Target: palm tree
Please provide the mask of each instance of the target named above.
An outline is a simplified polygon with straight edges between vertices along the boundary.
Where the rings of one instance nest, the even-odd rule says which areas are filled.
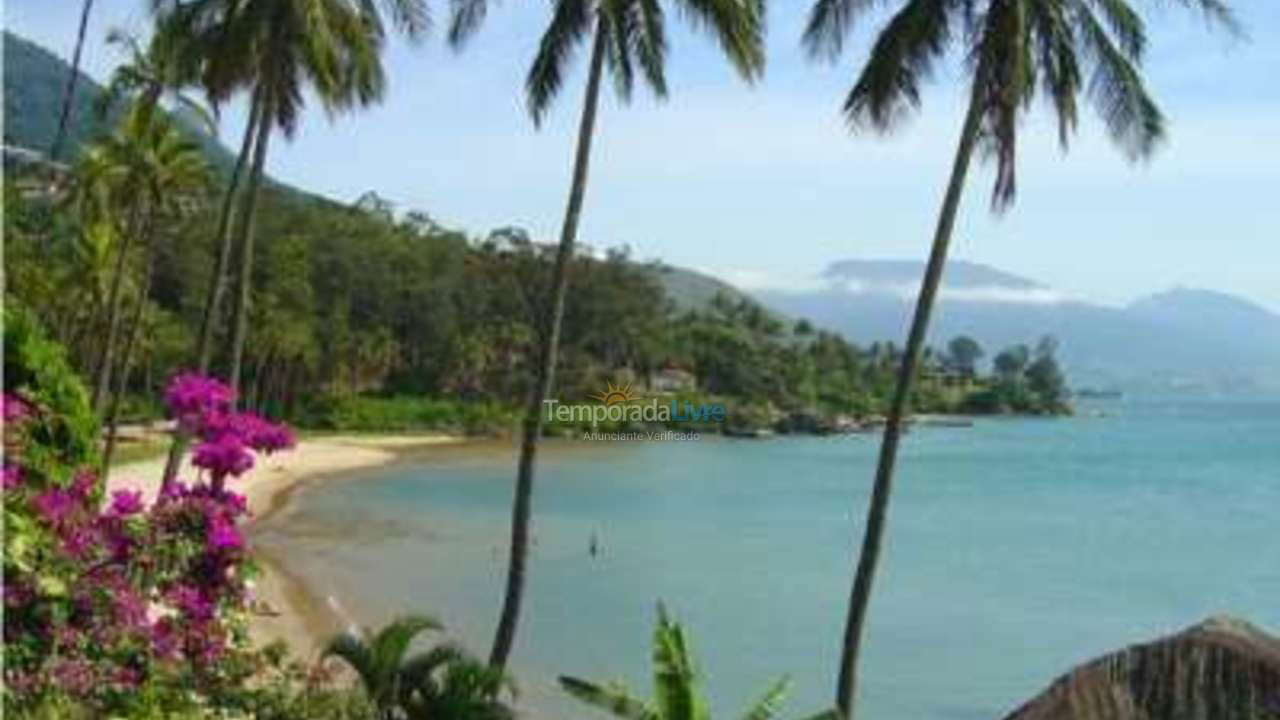
[[[507,581],[502,610],[490,656],[491,665],[504,667],[513,646],[525,581],[532,494],[537,448],[543,427],[542,404],[552,391],[571,260],[583,205],[603,71],[607,67],[621,100],[628,100],[633,89],[637,64],[643,80],[660,99],[666,97],[665,65],[667,42],[663,5],[657,0],[557,0],[526,80],[527,104],[535,125],[539,125],[560,91],[567,66],[578,47],[590,41],[591,49],[573,167],[571,185],[546,300],[540,307],[534,383],[527,399],[517,472]],[[676,5],[698,27],[715,36],[728,60],[749,83],[763,73],[764,0],[677,0]],[[476,30],[487,11],[488,0],[455,0],[450,33],[450,42],[459,47]]]
[[[104,306],[106,331],[98,350],[93,370],[91,405],[96,412],[101,412],[107,395],[118,332],[125,277],[133,241],[140,232],[143,212],[142,203],[137,203],[140,167],[130,146],[115,136],[89,146],[79,158],[72,175],[71,205],[76,212],[84,232],[108,238],[115,257],[109,278],[107,294]]]
[[[907,414],[912,382],[916,374],[971,158],[977,149],[996,161],[993,209],[1006,210],[1015,198],[1015,154],[1019,120],[1041,89],[1058,121],[1059,141],[1065,149],[1077,125],[1078,100],[1083,93],[1093,102],[1114,142],[1133,161],[1149,158],[1163,136],[1164,119],[1145,87],[1139,69],[1147,41],[1143,19],[1125,0],[900,0],[897,11],[887,20],[842,107],[851,127],[888,131],[920,104],[920,84],[956,44],[968,63],[969,101],[905,349],[900,358],[892,404],[883,437],[861,551],[851,591],[836,698],[841,715],[852,717],[864,623],[884,533],[903,418]],[[812,56],[835,59],[854,23],[879,3],[869,0],[815,0],[803,39]],[[1222,0],[1176,0],[1181,5],[1203,11],[1209,19],[1235,29],[1234,17]]]
[[[130,33],[116,28],[108,32],[107,43],[119,47],[128,58],[114,69],[105,90],[95,102],[100,115],[107,116],[121,101],[131,101],[133,112],[144,114],[148,120],[155,115],[162,99],[167,97],[187,115],[197,121],[201,129],[211,135],[217,135],[216,115],[202,102],[183,90],[197,82],[197,69],[194,65],[179,28],[175,27],[171,18],[160,17],[150,40],[145,47]]]
[[[337,636],[330,640],[323,653],[324,658],[335,656],[346,662],[356,673],[379,718],[389,719],[396,717],[398,704],[405,690],[406,678],[420,679],[430,660],[437,658],[443,652],[440,648],[408,658],[409,648],[416,636],[426,631],[439,631],[444,628],[435,618],[419,615],[408,615],[396,619],[375,633],[366,629],[357,634],[349,632]]]
[[[560,676],[559,681],[565,691],[585,703],[627,720],[710,720],[709,706],[701,690],[699,674],[681,626],[669,618],[663,606],[659,603],[658,618],[652,641],[654,700],[645,700],[634,696],[626,687],[616,683],[601,685],[569,676]],[[741,717],[745,720],[768,720],[774,717],[790,683],[784,676],[774,683]],[[827,720],[834,715],[829,711],[815,716],[809,720]]]
[[[184,213],[184,205],[207,189],[210,182],[208,168],[201,148],[186,137],[167,116],[154,114],[154,109],[133,107],[126,115],[121,127],[114,136],[104,142],[108,152],[129,166],[128,173],[133,177],[128,198],[132,208],[129,212],[142,218],[137,228],[145,259],[130,331],[125,341],[124,354],[120,360],[117,382],[107,410],[108,436],[102,464],[105,475],[114,451],[120,403],[125,388],[139,329],[145,321],[145,313],[157,249],[155,239],[162,219],[176,217]],[[114,348],[109,345],[104,352],[105,384],[110,381]],[[122,258],[127,248],[121,248]]]
[[[54,138],[50,146],[49,155],[51,161],[57,161],[64,143],[79,75],[82,53],[93,4],[93,0],[83,0],[81,15],[66,88]]]
[[[254,223],[270,138],[277,128],[289,139],[295,133],[303,106],[303,90],[309,86],[332,113],[378,102],[385,89],[385,75],[380,61],[386,34],[380,7],[370,0],[195,0],[187,3],[153,0],[153,4],[170,18],[203,54],[202,82],[216,105],[244,87],[252,91],[252,141],[246,135],[246,148],[252,145],[252,159],[236,232],[237,288],[233,309],[229,384],[239,391],[249,313],[254,245]],[[383,0],[381,8],[408,37],[417,39],[425,30],[428,18],[425,0]],[[208,303],[201,336],[211,331],[209,314],[215,303]]]
[[[108,304],[107,331],[94,373],[93,407],[102,413],[110,388],[119,328],[119,305],[128,252],[135,236],[151,224],[147,214],[158,211],[147,202],[165,203],[176,197],[155,189],[155,184],[167,184],[166,172],[204,172],[203,160],[192,154],[194,146],[183,138],[166,118],[156,112],[162,95],[171,95],[212,129],[212,117],[199,103],[179,92],[190,76],[174,54],[175,35],[162,24],[145,50],[131,36],[115,30],[108,35],[108,42],[125,47],[131,57],[114,71],[107,92],[98,100],[98,111],[104,116],[125,99],[131,101],[116,133],[97,145],[99,150],[89,152],[76,170],[83,192],[78,192],[77,209],[86,210],[97,204],[98,212],[112,203],[128,210],[104,212],[129,218],[121,231],[116,268],[112,278]]]
[[[227,273],[234,249],[238,248],[237,294],[234,299],[229,380],[238,392],[248,328],[256,209],[272,130],[278,127],[288,139],[293,136],[303,104],[303,88],[309,85],[330,111],[372,104],[381,98],[385,82],[380,59],[384,37],[382,17],[372,0],[247,0],[195,0],[183,4],[172,0],[152,0],[158,25],[171,27],[182,40],[181,57],[198,64],[201,81],[215,108],[243,88],[250,89],[250,111],[238,156],[222,201],[216,232],[218,246],[203,308],[195,355],[198,372],[207,373],[212,360],[215,333],[227,285]],[[396,26],[412,39],[420,37],[429,25],[425,0],[382,0],[382,5]],[[162,481],[167,485],[175,480],[189,438],[178,433],[172,442]],[[246,189],[241,198],[240,188],[246,165],[251,162]],[[232,226],[237,198],[240,202],[239,223]]]

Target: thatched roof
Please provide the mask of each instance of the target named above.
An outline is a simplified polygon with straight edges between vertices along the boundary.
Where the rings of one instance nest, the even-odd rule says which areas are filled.
[[[1134,645],[1083,664],[1053,682],[1047,690],[1007,716],[1005,720],[1280,720],[1280,640],[1236,618],[1216,617],[1176,634],[1148,643]]]

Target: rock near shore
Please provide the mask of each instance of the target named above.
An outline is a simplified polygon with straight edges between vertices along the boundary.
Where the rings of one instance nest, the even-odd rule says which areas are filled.
[[[1148,643],[1135,645],[1085,663],[1055,681],[1046,691],[1007,716],[1004,720],[1280,720],[1280,640],[1241,620],[1227,617],[1215,617],[1179,633]]]

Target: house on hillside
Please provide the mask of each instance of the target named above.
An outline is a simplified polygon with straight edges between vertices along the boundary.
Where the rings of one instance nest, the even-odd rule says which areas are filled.
[[[681,368],[670,365],[652,374],[649,380],[649,391],[660,393],[671,393],[694,390],[696,386],[696,377],[691,373]]]

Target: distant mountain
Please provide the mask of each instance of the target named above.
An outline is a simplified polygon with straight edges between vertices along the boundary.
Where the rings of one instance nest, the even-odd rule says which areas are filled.
[[[1209,290],[1179,288],[1138,299],[1127,308],[1130,314],[1166,327],[1190,331],[1215,332],[1227,336],[1267,333],[1280,323],[1280,316],[1258,305],[1228,294]]]
[[[1280,387],[1280,316],[1245,300],[1213,291],[1179,289],[1144,298],[1122,308],[1074,300],[1037,281],[974,263],[958,261],[949,264],[931,330],[930,341],[939,344],[960,333],[974,336],[991,352],[1013,343],[1030,342],[1047,333],[1060,339],[1063,358],[1076,383],[1137,386],[1204,385],[1216,387]],[[859,342],[883,340],[903,341],[923,265],[916,261],[836,261],[821,276],[829,283],[825,289],[801,292],[767,291],[755,293],[762,302],[785,313],[810,318]]]
[[[702,308],[708,305],[718,294],[722,294],[735,301],[750,298],[747,294],[730,284],[712,276],[689,269],[658,263],[646,267],[650,268],[655,278],[664,289],[668,299],[674,303],[678,311]]]
[[[3,34],[4,114],[4,143],[44,152],[48,150],[54,138],[64,90],[70,73],[69,66],[47,50],[5,30]],[[93,110],[92,99],[102,92],[102,87],[82,74],[79,82],[90,91],[76,94],[68,135],[73,145],[101,132],[105,125]]]
[[[4,144],[44,153],[48,151],[55,135],[63,97],[71,69],[65,61],[46,49],[8,31],[3,32],[4,85]],[[94,105],[105,90],[101,84],[81,72],[78,80],[68,130],[65,159],[73,158],[82,146],[109,131],[117,116],[114,112],[103,118]],[[229,171],[235,160],[234,155],[221,144],[218,139],[199,129],[196,123],[185,117],[177,117],[176,121],[191,138],[202,146],[211,163],[220,170]]]
[[[822,274],[823,278],[836,283],[850,283],[870,288],[894,288],[902,286],[917,287],[920,281],[920,263],[908,260],[845,260],[832,263]],[[1008,273],[986,265],[964,261],[953,261],[948,263],[945,273],[946,284],[953,288],[973,288],[998,287],[1019,290],[1027,290],[1044,287],[1032,280]]]

